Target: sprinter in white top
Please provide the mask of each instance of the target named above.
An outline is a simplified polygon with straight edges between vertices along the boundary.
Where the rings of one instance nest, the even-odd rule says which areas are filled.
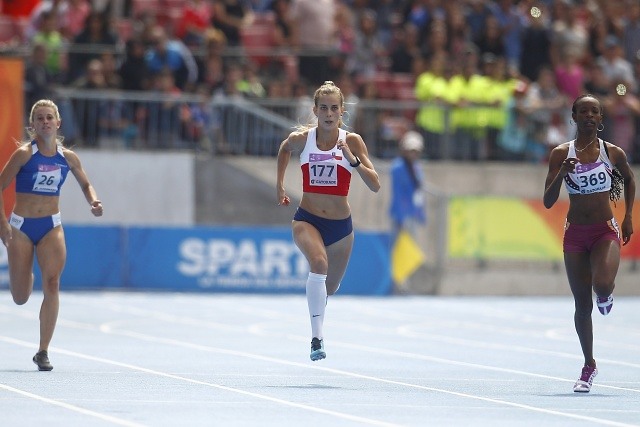
[[[279,205],[287,205],[291,202],[284,187],[285,170],[293,153],[299,154],[303,177],[303,196],[292,223],[294,241],[309,263],[310,271],[306,286],[306,293],[311,323],[312,336],[310,357],[312,361],[320,360],[326,357],[323,338],[323,324],[327,297],[337,291],[346,270],[351,253],[354,239],[350,208],[347,199],[352,175],[356,172],[374,193],[380,189],[379,177],[368,155],[368,150],[361,136],[341,129],[344,106],[344,97],[340,89],[332,82],[327,81],[315,91],[313,112],[317,118],[317,124],[302,127],[289,135],[280,145],[277,161],[277,201]]]
[[[602,130],[603,111],[600,101],[592,95],[583,95],[576,99],[572,107],[572,117],[577,127],[576,139],[562,144],[551,150],[543,200],[545,207],[551,208],[558,199],[563,181],[569,196],[569,209],[566,219],[563,246],[565,267],[575,303],[574,321],[584,357],[584,364],[580,377],[574,386],[574,392],[589,392],[594,378],[598,372],[593,355],[593,330],[591,314],[593,307],[593,292],[596,296],[596,305],[604,316],[612,310],[615,281],[620,261],[620,239],[625,246],[629,241],[633,232],[632,215],[635,193],[635,181],[625,153],[621,148],[598,138],[597,130]],[[624,194],[625,214],[620,227],[614,217],[611,203],[619,199]]]

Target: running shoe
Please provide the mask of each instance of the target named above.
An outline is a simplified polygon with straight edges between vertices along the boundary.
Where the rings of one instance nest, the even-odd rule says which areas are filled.
[[[609,314],[612,308],[613,302],[613,297],[614,296],[610,295],[607,297],[597,297],[596,299],[596,303],[598,308],[601,313],[601,314],[605,316]]]
[[[310,359],[313,361],[324,359],[326,356],[326,352],[324,351],[324,347],[323,340],[314,337],[311,342],[311,350]]]
[[[35,354],[33,358],[33,362],[38,366],[38,370],[41,371],[51,371],[53,368],[49,360],[47,351],[43,350]]]
[[[575,383],[574,388],[574,392],[588,393],[591,388],[593,380],[598,373],[597,368],[586,365],[582,369],[581,376],[579,380]]]

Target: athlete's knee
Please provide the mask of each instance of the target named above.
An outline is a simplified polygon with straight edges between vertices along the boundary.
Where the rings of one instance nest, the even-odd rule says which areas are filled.
[[[615,283],[613,281],[607,282],[599,281],[596,283],[594,283],[593,288],[597,296],[602,297],[607,297],[612,294],[615,287]]]
[[[336,283],[327,282],[326,286],[327,288],[327,295],[329,296],[333,295],[337,292],[340,287],[340,282]]]
[[[43,278],[42,288],[44,293],[49,295],[54,294],[59,292],[60,278],[61,276],[57,275]]]
[[[31,287],[22,288],[11,286],[11,293],[13,301],[17,305],[24,305],[29,300],[31,293]]]
[[[328,271],[328,261],[326,256],[322,255],[312,257],[308,259],[310,270],[317,273],[324,274]]]
[[[576,302],[575,307],[575,317],[578,318],[589,318],[591,315],[593,308],[593,302],[590,298],[589,300],[581,301],[580,303]]]
[[[33,275],[31,275],[30,279],[22,280],[17,280],[13,279],[10,283],[10,290],[14,303],[18,305],[24,305],[29,299],[32,292],[33,286]]]

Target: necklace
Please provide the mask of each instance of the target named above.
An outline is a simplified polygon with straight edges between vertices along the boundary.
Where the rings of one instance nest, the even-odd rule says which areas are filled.
[[[597,137],[596,137],[584,147],[581,149],[579,149],[574,145],[575,150],[578,152],[582,152],[590,146],[594,141],[598,139]]]

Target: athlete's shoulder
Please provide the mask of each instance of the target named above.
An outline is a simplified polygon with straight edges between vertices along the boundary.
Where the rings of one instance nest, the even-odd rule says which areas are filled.
[[[566,141],[568,142],[561,143],[552,149],[552,152],[568,153],[570,145],[571,145],[572,141]]]
[[[306,142],[309,132],[308,128],[307,130],[295,131],[291,132],[288,137],[289,142]]]

